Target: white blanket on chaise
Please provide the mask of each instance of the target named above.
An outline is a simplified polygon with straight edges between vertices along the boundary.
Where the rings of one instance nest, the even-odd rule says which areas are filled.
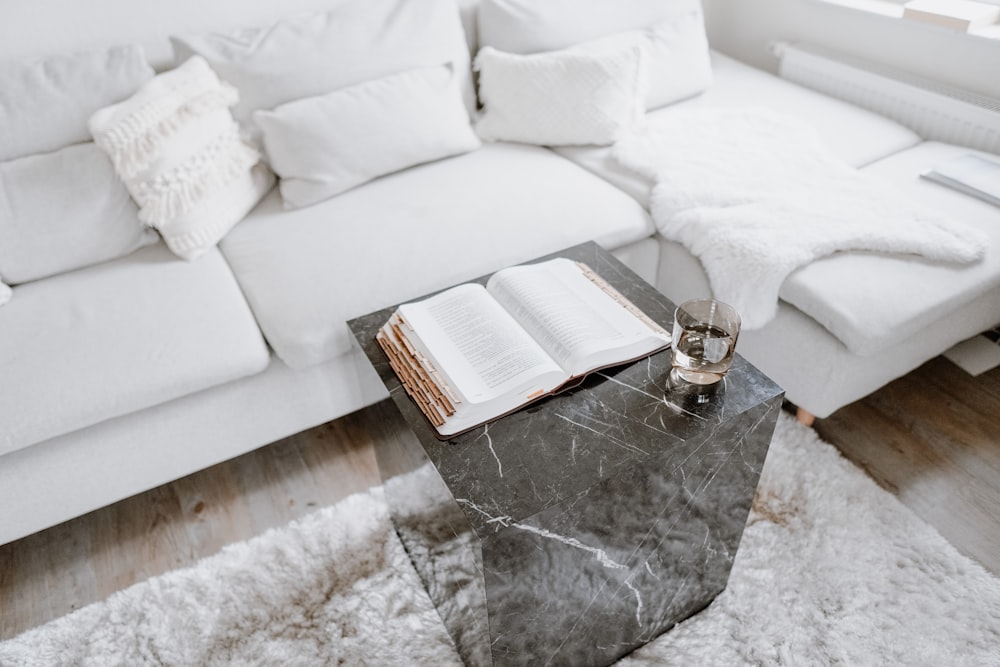
[[[796,268],[830,253],[849,250],[917,254],[936,260],[966,263],[981,259],[987,240],[978,230],[950,220],[903,197],[888,183],[852,168],[828,151],[814,130],[800,121],[761,108],[678,110],[668,122],[618,141],[612,153],[622,165],[654,180],[650,211],[660,235],[684,245],[703,265],[715,297],[738,308],[746,329],[761,327],[775,316],[781,283]]]

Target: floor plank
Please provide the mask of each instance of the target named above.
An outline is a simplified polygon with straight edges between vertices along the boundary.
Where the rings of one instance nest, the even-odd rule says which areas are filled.
[[[28,537],[0,547],[0,639],[6,639],[162,572],[190,565],[229,544],[249,538],[380,483],[370,433],[375,416],[364,411],[318,427]]]
[[[815,430],[936,529],[958,549],[1000,575],[1000,367],[974,378],[940,356],[868,397],[816,423]]]

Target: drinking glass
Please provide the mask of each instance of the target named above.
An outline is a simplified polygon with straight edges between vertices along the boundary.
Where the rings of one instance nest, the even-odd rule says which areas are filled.
[[[695,299],[684,303],[676,308],[672,336],[672,365],[677,375],[685,381],[700,385],[713,384],[721,380],[732,364],[742,319],[731,305],[712,299]]]

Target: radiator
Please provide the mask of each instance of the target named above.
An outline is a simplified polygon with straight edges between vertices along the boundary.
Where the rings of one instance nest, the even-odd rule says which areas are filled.
[[[925,139],[957,144],[1000,154],[1000,100],[963,90],[913,74],[812,45],[776,43],[771,48],[779,60],[779,75],[788,80],[886,116],[908,127]]]

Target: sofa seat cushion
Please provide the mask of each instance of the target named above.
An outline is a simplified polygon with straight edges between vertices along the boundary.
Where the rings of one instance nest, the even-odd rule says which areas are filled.
[[[650,236],[654,229],[647,213],[630,197],[545,148],[496,142],[472,152],[388,175],[308,208],[283,210],[278,193],[272,193],[226,238],[221,246],[272,348],[284,362],[296,369],[322,362],[348,351],[352,343],[346,320],[589,239],[611,249]]]
[[[0,406],[0,455],[41,441],[263,370],[270,355],[233,275],[217,250],[212,250],[194,263],[183,262],[172,255],[161,242],[119,259],[15,287],[16,297],[0,310]]]
[[[790,275],[780,290],[781,298],[817,320],[857,355],[870,355],[879,352],[983,296],[1000,291],[1000,208],[919,177],[920,172],[947,160],[974,151],[964,147],[935,142],[926,142],[864,167],[864,171],[883,178],[913,200],[983,231],[990,239],[983,261],[968,266],[928,261],[916,256],[884,255],[877,253],[839,253],[809,264]],[[990,322],[1000,322],[1000,309],[996,309]],[[952,329],[959,333],[963,323],[956,320]],[[966,332],[963,337],[974,335],[976,330]]]
[[[673,110],[681,108],[763,106],[798,118],[813,125],[834,153],[853,166],[861,166],[919,143],[920,137],[907,128],[885,117],[797,85],[713,51],[711,55],[714,84],[700,95],[648,113],[645,120],[654,130],[658,121],[668,120]],[[567,146],[554,149],[560,154],[621,188],[648,208],[653,181],[623,167],[612,157],[610,148]]]

